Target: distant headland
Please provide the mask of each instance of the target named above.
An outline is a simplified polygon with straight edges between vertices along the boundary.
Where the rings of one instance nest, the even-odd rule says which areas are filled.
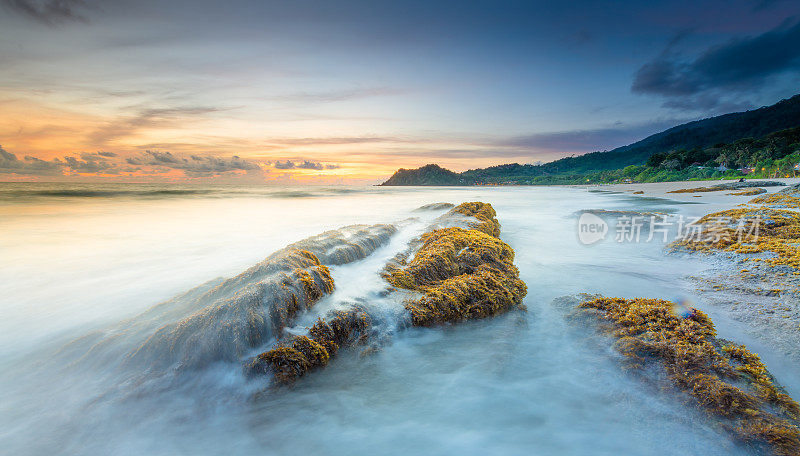
[[[469,170],[459,173],[431,164],[415,169],[398,169],[382,186],[457,186],[480,185],[539,185],[644,182],[721,179],[748,177],[760,178],[793,177],[800,174],[800,94],[772,105],[753,110],[722,115],[679,125],[634,143],[608,151],[568,157],[540,165],[514,163]]]

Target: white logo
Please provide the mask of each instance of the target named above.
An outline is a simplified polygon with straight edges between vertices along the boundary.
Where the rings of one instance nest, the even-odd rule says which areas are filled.
[[[593,244],[601,240],[603,240],[608,232],[608,225],[603,219],[596,215],[585,211],[580,217],[578,221],[578,238],[581,243],[585,245]]]

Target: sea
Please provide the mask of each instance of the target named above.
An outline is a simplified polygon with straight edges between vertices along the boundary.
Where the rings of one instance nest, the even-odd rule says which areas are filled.
[[[610,225],[604,239],[588,244],[579,231],[580,211],[601,209],[655,212],[675,218],[711,212],[711,205],[639,196],[609,187],[453,187],[297,186],[289,187],[181,184],[1,183],[0,196],[0,453],[11,455],[421,455],[750,455],[685,397],[623,369],[610,339],[575,324],[557,298],[581,293],[680,300],[711,314],[721,337],[742,343],[759,353],[791,395],[800,396],[800,370],[722,311],[709,306],[687,277],[702,275],[711,260],[668,252],[664,238],[642,231],[638,240]],[[380,275],[386,260],[406,248],[423,224],[446,211],[417,211],[423,205],[442,202],[457,204],[470,200],[491,203],[501,224],[501,238],[516,251],[515,263],[528,287],[524,310],[493,318],[442,327],[405,329],[394,334],[376,351],[343,350],[326,368],[310,373],[290,387],[272,388],[264,378],[245,376],[241,362],[214,362],[170,377],[147,378],[146,372],[122,368],[115,359],[142,343],[115,329],[125,322],[134,322],[154,306],[218,278],[235,276],[292,242],[346,225],[388,223],[399,227],[394,239],[363,260],[330,268],[338,287],[327,304],[371,296],[386,285]],[[114,337],[116,352],[74,349],[87,337]],[[172,324],[182,315],[168,315],[153,326]]]

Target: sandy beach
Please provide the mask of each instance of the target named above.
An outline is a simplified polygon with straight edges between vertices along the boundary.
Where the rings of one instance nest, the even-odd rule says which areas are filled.
[[[800,307],[798,303],[800,280],[793,269],[768,265],[753,258],[761,258],[765,255],[748,254],[726,251],[713,251],[689,253],[678,250],[671,255],[701,256],[708,265],[708,269],[697,275],[691,275],[686,278],[695,284],[696,290],[706,301],[702,304],[714,307],[716,312],[738,323],[739,327],[774,352],[776,358],[782,356],[793,362],[800,362]],[[682,207],[682,213],[689,216],[700,217],[740,207],[757,208],[761,205],[750,203],[755,197],[730,195],[733,191],[728,190],[696,193],[669,193],[678,190],[705,187],[738,181],[704,181],[627,184],[592,186],[592,190],[630,193],[632,197],[645,198],[664,198],[689,204]],[[780,178],[769,180],[783,182],[786,186],[764,186],[768,196],[800,182],[800,178]],[[754,180],[746,182],[764,182]]]

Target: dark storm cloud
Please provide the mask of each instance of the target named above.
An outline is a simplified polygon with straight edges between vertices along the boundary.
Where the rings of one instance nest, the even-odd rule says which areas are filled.
[[[3,4],[6,8],[26,16],[29,18],[48,25],[53,25],[66,22],[89,22],[82,12],[89,6],[84,0],[2,0]]]
[[[637,71],[632,87],[634,93],[661,95],[668,99],[667,107],[699,109],[719,109],[726,99],[761,89],[770,78],[781,74],[800,71],[800,21],[791,20],[774,29],[760,35],[732,40],[724,44],[711,47],[693,60],[686,60],[671,50],[672,44],[657,58],[645,64]],[[742,105],[748,102],[738,100]]]

